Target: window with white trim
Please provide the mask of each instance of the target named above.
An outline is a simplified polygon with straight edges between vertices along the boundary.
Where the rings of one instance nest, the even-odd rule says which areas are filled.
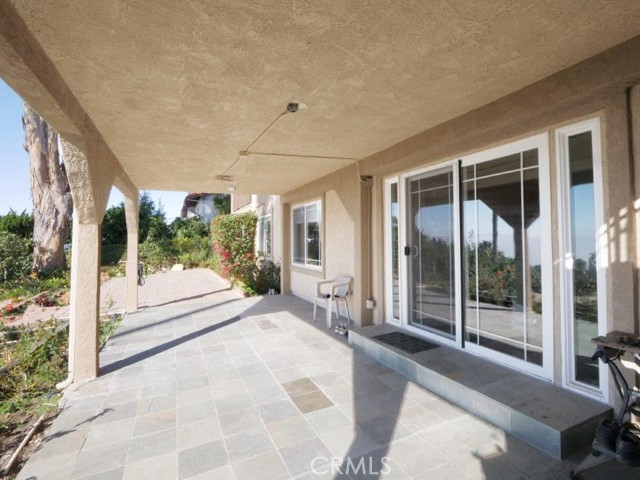
[[[560,209],[562,267],[561,271],[563,292],[562,299],[563,336],[564,340],[564,379],[565,385],[600,399],[607,399],[607,365],[590,359],[594,349],[590,339],[606,333],[606,305],[605,290],[607,257],[606,252],[606,229],[603,212],[600,133],[600,124],[597,118],[558,129],[557,134]]]
[[[269,215],[262,216],[258,218],[258,241],[257,250],[262,257],[271,258],[271,245],[272,241],[271,222],[271,216]]]
[[[316,201],[304,204],[292,208],[292,226],[293,250],[292,260],[294,265],[313,267],[321,267],[322,263],[321,256],[322,220],[321,201]]]

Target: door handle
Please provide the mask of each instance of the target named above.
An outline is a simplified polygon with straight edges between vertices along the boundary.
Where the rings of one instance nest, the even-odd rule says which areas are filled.
[[[405,256],[409,256],[410,254],[410,248],[409,246],[405,246],[404,249],[404,254]]]
[[[419,250],[417,246],[413,246],[414,252],[413,257],[417,257],[419,253]]]

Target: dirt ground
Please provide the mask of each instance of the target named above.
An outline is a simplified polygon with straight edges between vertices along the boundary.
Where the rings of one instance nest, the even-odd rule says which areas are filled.
[[[25,437],[29,430],[38,419],[39,415],[27,415],[22,412],[17,412],[7,417],[0,427],[0,464],[3,469],[7,463]],[[0,474],[5,474],[1,478],[4,480],[13,480],[20,471],[23,465],[37,447],[42,437],[57,415],[59,411],[55,410],[46,414],[46,417],[30,440],[28,444],[24,447],[15,463],[14,463],[10,472],[6,473],[0,469]]]

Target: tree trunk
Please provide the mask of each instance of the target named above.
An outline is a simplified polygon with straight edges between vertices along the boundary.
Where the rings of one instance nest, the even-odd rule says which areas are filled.
[[[64,165],[60,160],[58,149],[58,134],[34,111],[25,102],[24,107],[23,124],[25,135],[24,147],[29,156],[34,225],[34,246],[33,269],[39,273],[65,267],[65,255],[64,246],[69,234],[73,203],[69,184]]]

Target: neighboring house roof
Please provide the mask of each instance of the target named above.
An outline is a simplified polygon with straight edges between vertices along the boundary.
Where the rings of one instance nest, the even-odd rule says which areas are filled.
[[[199,201],[204,197],[212,193],[188,193],[183,202],[183,205],[181,211],[181,215],[180,213],[181,218],[187,218],[188,209],[196,206]]]

